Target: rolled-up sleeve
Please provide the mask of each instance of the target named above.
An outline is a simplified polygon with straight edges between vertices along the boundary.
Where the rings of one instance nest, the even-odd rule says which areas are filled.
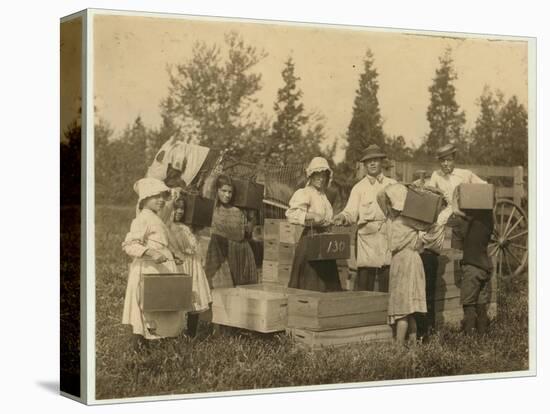
[[[285,214],[289,222],[293,224],[305,225],[306,215],[308,211],[310,204],[310,198],[307,193],[304,189],[300,189],[294,193],[289,202],[289,208],[287,209]]]
[[[145,245],[145,239],[147,231],[147,226],[145,222],[138,217],[132,221],[130,232],[126,236],[124,241],[122,245],[124,252],[133,257],[142,257],[147,249]]]

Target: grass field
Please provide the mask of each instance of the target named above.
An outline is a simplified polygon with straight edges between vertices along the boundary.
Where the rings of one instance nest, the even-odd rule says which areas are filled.
[[[527,277],[521,277],[499,288],[498,300],[499,312],[486,337],[465,337],[455,330],[445,327],[428,343],[409,349],[401,349],[391,344],[374,344],[322,350],[314,353],[296,347],[285,334],[260,334],[234,329],[213,330],[210,325],[202,323],[198,337],[193,340],[185,337],[155,341],[140,353],[136,353],[130,343],[130,328],[120,324],[127,277],[128,259],[121,249],[121,243],[136,212],[131,208],[98,207],[96,211],[96,303],[97,399],[205,392],[211,392],[319,384],[344,383],[528,370],[528,328]]]

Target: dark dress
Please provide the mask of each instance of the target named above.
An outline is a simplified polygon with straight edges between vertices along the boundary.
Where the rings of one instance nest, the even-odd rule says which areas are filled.
[[[307,236],[311,234],[318,234],[327,231],[327,229],[306,227],[303,232],[296,249],[291,271],[290,281],[288,287],[293,288],[323,292],[342,291],[338,271],[336,260],[308,261],[306,257],[307,241]]]
[[[245,230],[247,220],[246,216],[239,208],[228,205],[219,205],[215,207],[212,223],[211,237],[206,256],[205,265],[205,272],[208,279],[211,282],[214,276],[226,259],[229,266],[232,281],[234,286],[248,284],[253,284],[258,283],[258,275],[254,255],[249,242],[249,236]]]

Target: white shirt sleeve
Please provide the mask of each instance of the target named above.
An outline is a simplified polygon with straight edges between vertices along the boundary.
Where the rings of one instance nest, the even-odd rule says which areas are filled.
[[[355,223],[358,221],[360,201],[360,192],[357,185],[352,188],[347,204],[344,209],[341,213],[344,214],[348,223]]]
[[[147,249],[146,244],[146,240],[147,226],[146,222],[138,217],[131,222],[130,232],[126,236],[124,241],[122,245],[123,250],[130,256],[135,257],[142,257]]]
[[[308,211],[310,204],[310,198],[307,193],[305,189],[299,189],[294,193],[289,202],[289,208],[287,209],[285,214],[289,222],[293,224],[305,225],[306,215]]]

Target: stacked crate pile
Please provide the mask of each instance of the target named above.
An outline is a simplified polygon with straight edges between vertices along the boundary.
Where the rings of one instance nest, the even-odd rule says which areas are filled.
[[[284,286],[287,286],[290,279],[290,274],[296,248],[304,227],[290,223],[284,219],[264,219],[264,248],[262,268],[262,282],[267,283],[272,283]]]
[[[460,289],[462,278],[462,272],[460,264],[462,257],[462,251],[456,247],[461,247],[460,241],[453,237],[451,228],[447,226],[445,236],[444,247],[439,257],[438,273],[436,281],[436,295],[435,311],[436,325],[448,324],[455,325],[460,325],[463,318],[463,310],[460,301]],[[492,318],[496,317],[497,307],[497,278],[493,275],[490,281],[490,303],[488,307],[489,316]]]
[[[392,330],[387,324],[388,293],[364,291],[350,292],[343,292],[311,292],[289,297],[288,306],[288,327],[287,331],[297,343],[312,349],[317,349],[327,346],[341,346],[366,342],[392,341]]]

